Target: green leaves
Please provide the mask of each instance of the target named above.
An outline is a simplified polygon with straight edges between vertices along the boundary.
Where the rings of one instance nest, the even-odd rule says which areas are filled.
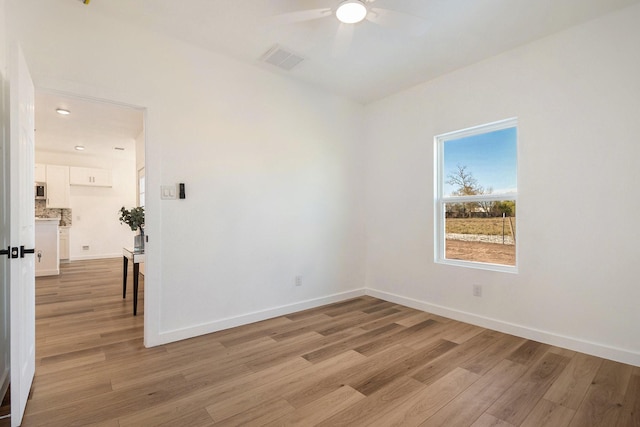
[[[144,207],[135,207],[130,210],[126,210],[124,206],[120,208],[120,222],[129,225],[132,231],[136,231],[139,227],[142,231],[144,226],[145,221],[144,214]]]

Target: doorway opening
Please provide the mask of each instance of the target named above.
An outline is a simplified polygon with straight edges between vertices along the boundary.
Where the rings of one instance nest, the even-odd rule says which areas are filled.
[[[41,250],[36,259],[36,277],[59,271],[59,263],[122,257],[123,247],[133,246],[134,232],[119,220],[120,209],[144,206],[145,186],[144,182],[145,156],[144,109],[103,100],[91,99],[65,93],[36,89],[35,98],[35,182],[45,182],[47,195],[35,203],[36,229],[36,245],[45,248],[46,242],[38,242],[38,224],[50,218],[59,219],[59,235],[58,254],[53,244],[51,253]],[[45,267],[46,262],[50,262],[52,267]]]

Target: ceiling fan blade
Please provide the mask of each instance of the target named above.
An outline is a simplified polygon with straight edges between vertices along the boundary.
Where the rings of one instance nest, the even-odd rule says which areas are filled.
[[[429,30],[429,24],[427,19],[414,15],[394,10],[375,7],[370,9],[366,19],[371,22],[386,27],[407,29],[415,36],[422,36]]]
[[[347,55],[351,46],[353,38],[354,30],[354,26],[350,24],[345,24],[341,23],[338,28],[334,41],[332,49],[332,55],[335,57],[343,57]]]
[[[286,13],[269,18],[269,24],[274,25],[283,25],[296,23],[320,19],[332,15],[333,11],[329,8],[323,8],[321,9],[313,9],[297,11]]]

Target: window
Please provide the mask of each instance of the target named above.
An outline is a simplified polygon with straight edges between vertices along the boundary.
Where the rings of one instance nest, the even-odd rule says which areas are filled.
[[[502,121],[445,134],[435,137],[435,182],[436,186],[435,217],[435,261],[441,263],[510,272],[517,272],[516,219],[517,185],[517,119],[509,119]]]
[[[138,170],[138,206],[143,207],[145,206],[145,169],[144,167]]]

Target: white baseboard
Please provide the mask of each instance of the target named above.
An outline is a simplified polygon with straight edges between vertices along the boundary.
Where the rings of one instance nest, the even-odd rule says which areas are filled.
[[[44,270],[36,271],[35,273],[35,277],[58,275],[60,274],[60,273],[59,269],[47,269],[49,270]]]
[[[114,254],[102,254],[94,255],[80,256],[76,256],[70,257],[69,261],[93,260],[100,259],[121,258],[123,257],[123,253],[118,253]]]
[[[371,289],[365,289],[365,294],[387,301],[430,313],[497,331],[580,352],[640,367],[640,353],[632,351],[583,340],[533,328],[461,311],[390,293]]]
[[[340,293],[277,307],[227,318],[208,323],[186,328],[162,332],[155,337],[151,337],[144,345],[151,347],[190,338],[256,322],[305,310],[365,295],[365,289],[359,289],[351,291]]]

